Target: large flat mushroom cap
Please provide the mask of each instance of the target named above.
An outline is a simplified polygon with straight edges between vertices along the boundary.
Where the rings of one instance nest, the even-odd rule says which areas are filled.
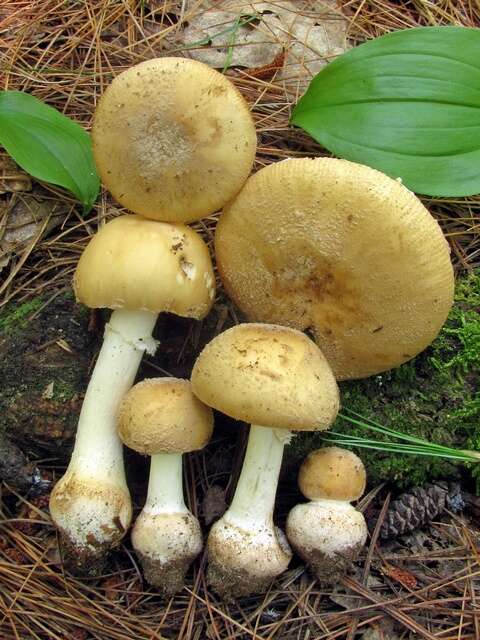
[[[213,303],[215,294],[215,280],[209,250],[199,234],[189,227],[179,224],[175,225],[147,220],[139,216],[127,215],[113,219],[102,227],[91,239],[80,258],[74,277],[73,284],[77,300],[92,308],[103,308],[148,311],[158,313],[165,311],[181,316],[199,319],[207,315]]]
[[[214,338],[199,355],[192,371],[191,383],[193,392],[206,404],[234,418],[261,426],[295,430],[323,430],[328,428],[335,418],[339,407],[339,397],[337,385],[329,365],[316,345],[301,332],[286,327],[253,323],[237,325]]]
[[[344,160],[319,158],[286,160],[264,168],[250,178],[236,198],[226,207],[217,227],[215,244],[219,272],[228,293],[250,320],[275,323],[311,331],[338,379],[362,378],[393,368],[410,359],[429,345],[442,327],[453,301],[454,280],[448,245],[438,224],[416,196],[398,182],[371,168]]]
[[[256,133],[249,107],[234,85],[223,75],[200,62],[183,58],[165,57],[140,63],[117,76],[105,92],[96,109],[92,133],[94,156],[101,179],[116,200],[133,212],[152,219],[171,222],[191,222],[215,212],[237,193],[251,171],[256,149]]]

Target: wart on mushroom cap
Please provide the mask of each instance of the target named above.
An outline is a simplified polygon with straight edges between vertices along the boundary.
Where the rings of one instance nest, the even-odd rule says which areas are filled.
[[[234,85],[222,74],[199,62],[183,58],[165,57],[140,63],[117,76],[101,98],[95,114],[92,135],[94,156],[102,181],[117,200],[131,211],[153,219],[175,222],[189,222],[206,216],[218,210],[238,192],[251,170],[256,152],[256,133],[249,107]]]
[[[183,588],[185,574],[190,564],[201,551],[203,544],[199,520],[185,507],[182,478],[182,454],[203,448],[210,439],[213,427],[213,415],[211,409],[203,404],[191,391],[189,381],[167,377],[145,380],[135,385],[126,395],[119,410],[118,425],[119,434],[123,442],[133,450],[152,455],[147,500],[132,530],[132,544],[141,561],[147,581],[158,587],[164,597],[171,595]]]
[[[398,182],[375,170],[344,160],[319,158],[285,160],[262,169],[250,178],[236,198],[226,206],[217,227],[215,242],[219,272],[228,293],[250,320],[283,324],[302,330],[310,329],[338,379],[365,377],[397,366],[419,353],[435,338],[447,316],[453,300],[453,270],[450,262],[448,245],[438,224],[416,197]]]
[[[286,569],[292,555],[283,533],[272,524],[275,498],[284,445],[292,437],[288,430],[320,430],[328,428],[337,414],[339,401],[337,386],[329,365],[315,344],[299,331],[275,325],[243,324],[232,328],[215,337],[199,355],[192,372],[192,390],[202,401],[234,418],[252,423],[245,459],[232,504],[223,516],[211,529],[207,546],[209,562],[208,581],[218,593],[227,598],[264,591],[273,578]]]
[[[331,582],[347,572],[352,562],[356,559],[366,540],[367,530],[364,516],[349,503],[360,498],[365,489],[366,477],[365,469],[361,459],[352,452],[338,447],[329,447],[311,452],[301,465],[299,476],[299,487],[302,492],[311,502],[295,506],[288,515],[286,529],[288,539],[294,549],[310,566],[317,577],[321,580]]]
[[[52,517],[60,532],[65,562],[73,568],[94,573],[99,571],[108,550],[121,540],[131,521],[131,503],[124,472],[122,446],[116,430],[116,416],[121,400],[133,382],[144,351],[155,352],[156,344],[151,335],[159,312],[168,311],[182,316],[200,319],[210,310],[215,295],[213,270],[208,249],[198,234],[183,225],[172,225],[146,220],[138,216],[123,216],[110,221],[91,239],[80,259],[74,278],[74,287],[78,300],[94,308],[103,307],[115,309],[105,329],[104,341],[87,389],[81,411],[73,453],[68,469],[51,494],[50,507]]]

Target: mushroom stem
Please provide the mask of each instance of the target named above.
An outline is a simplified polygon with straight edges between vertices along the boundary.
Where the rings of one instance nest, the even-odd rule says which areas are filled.
[[[252,424],[241,474],[238,481],[234,497],[230,506],[224,517],[233,523],[240,524],[243,528],[255,530],[266,525],[273,526],[273,514],[277,487],[285,442],[289,439],[290,432],[286,430],[269,428]]]
[[[203,547],[203,541],[199,521],[186,507],[183,494],[182,463],[182,455],[174,453],[161,453],[152,455],[148,491],[146,503],[132,530],[132,544],[142,564],[146,580],[158,588],[162,596],[168,597],[182,589],[188,568]]]
[[[211,529],[208,540],[208,555],[209,561],[208,580],[215,591],[228,599],[264,590],[274,577],[286,570],[292,555],[284,533],[274,525],[273,516],[276,492],[285,443],[290,442],[291,434],[289,430],[270,428],[252,424],[244,462],[233,500],[230,507]]]
[[[151,461],[149,481],[147,499],[144,507],[143,512],[152,515],[163,513],[175,513],[188,512],[184,501],[183,488],[182,465],[182,455],[175,453],[160,453],[151,456]]]
[[[104,341],[86,392],[79,420],[75,445],[69,465],[65,474],[55,487],[50,497],[50,509],[52,517],[60,532],[64,562],[74,569],[92,574],[99,573],[108,550],[121,540],[131,521],[131,502],[124,472],[122,444],[117,434],[116,423],[117,413],[122,397],[132,385],[144,351],[153,352],[155,343],[151,336],[158,314],[145,311],[115,310],[106,326]]]
[[[152,353],[155,349],[155,344],[151,336],[158,314],[145,311],[116,310],[112,314],[109,322],[105,328],[104,341],[86,392],[79,419],[74,449],[69,467],[74,466],[80,468],[83,477],[89,476],[96,481],[102,477],[110,481],[119,475],[124,480],[122,444],[118,436],[116,422],[117,410],[124,395],[132,385],[144,352]]]

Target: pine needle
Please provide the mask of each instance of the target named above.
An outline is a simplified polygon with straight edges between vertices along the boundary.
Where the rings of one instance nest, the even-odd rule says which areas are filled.
[[[347,408],[338,417],[343,420],[363,429],[384,435],[386,440],[379,440],[350,434],[331,431],[322,439],[329,443],[345,446],[373,449],[386,452],[437,457],[452,459],[464,462],[475,462],[480,463],[480,452],[460,450],[428,441],[390,428]]]

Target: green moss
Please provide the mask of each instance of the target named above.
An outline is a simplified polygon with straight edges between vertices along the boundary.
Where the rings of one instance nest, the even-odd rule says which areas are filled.
[[[53,394],[52,398],[55,400],[60,400],[62,401],[69,400],[76,395],[78,395],[78,390],[77,386],[73,384],[65,377],[64,378],[55,380],[53,388]]]
[[[390,372],[363,380],[339,383],[343,406],[394,429],[452,447],[480,449],[480,270],[459,280],[456,287],[455,302],[444,328],[431,346],[413,360]],[[437,478],[459,475],[460,467],[439,458],[404,455],[362,449],[357,451],[365,462],[371,482],[391,481],[399,487],[407,487]],[[322,445],[322,439],[316,434],[302,435],[293,444],[290,461],[297,463],[311,449]],[[365,436],[370,433],[339,418],[331,429]],[[480,465],[470,465],[480,490]]]
[[[38,297],[20,304],[12,303],[6,306],[0,314],[0,333],[3,333],[7,335],[12,335],[18,331],[25,328],[31,315],[40,308],[44,301],[42,297]]]

